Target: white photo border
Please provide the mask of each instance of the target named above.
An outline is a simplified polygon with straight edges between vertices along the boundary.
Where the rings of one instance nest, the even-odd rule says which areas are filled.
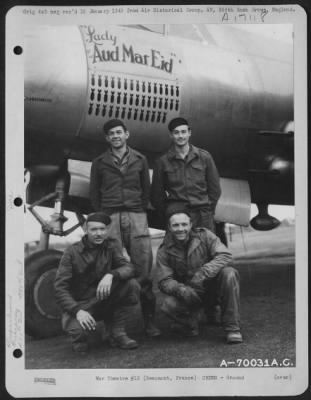
[[[6,386],[9,393],[17,397],[60,397],[75,396],[116,397],[179,396],[248,396],[252,395],[288,396],[300,394],[307,388],[308,382],[308,303],[307,272],[308,266],[307,153],[307,19],[304,9],[297,5],[284,6],[284,11],[273,11],[273,5],[259,6],[268,13],[251,11],[254,6],[243,6],[250,8],[242,22],[236,6],[229,6],[234,10],[228,14],[229,20],[224,20],[224,12],[219,11],[220,5],[195,5],[203,12],[193,13],[183,12],[183,18],[173,12],[152,13],[153,6],[132,6],[138,8],[150,8],[150,13],[143,12],[133,13],[127,12],[129,6],[119,6],[125,12],[106,15],[87,14],[90,6],[23,6],[11,8],[6,17],[6,47],[5,51],[6,73],[6,91],[5,95],[6,113],[6,225],[5,229],[6,241],[6,294]],[[24,295],[24,232],[20,227],[24,218],[24,208],[16,205],[15,198],[21,198],[25,204],[24,182],[24,55],[13,53],[17,45],[23,48],[25,27],[29,24],[48,25],[93,24],[112,23],[112,17],[114,25],[123,24],[126,17],[126,24],[149,23],[203,23],[220,24],[225,23],[294,24],[294,73],[295,149],[296,285],[296,366],[292,368],[243,368],[245,379],[241,382],[222,382],[218,380],[207,386],[204,382],[195,385],[185,381],[118,381],[96,380],[96,376],[107,377],[108,373],[120,376],[147,375],[144,369],[126,370],[54,370],[25,370]],[[154,376],[175,376],[177,370],[166,369],[156,370],[150,369],[147,374]],[[183,375],[195,375],[199,377],[205,374],[200,368],[183,369]],[[275,374],[290,375],[291,379],[281,383],[274,379]],[[64,8],[77,10],[77,14],[62,14]],[[114,6],[92,6],[92,8],[113,10]],[[14,352],[17,348],[22,351],[22,357],[14,357]],[[208,375],[219,375],[218,369],[210,369]],[[165,5],[160,8],[172,9],[178,6]],[[59,10],[61,13],[51,15],[50,10]],[[47,10],[46,14],[36,12],[40,9]],[[35,381],[38,377],[42,380],[41,384]],[[188,6],[181,5],[186,10]]]

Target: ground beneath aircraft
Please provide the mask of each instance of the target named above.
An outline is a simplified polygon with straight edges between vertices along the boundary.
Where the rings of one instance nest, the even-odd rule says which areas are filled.
[[[79,357],[72,353],[68,339],[64,336],[41,340],[35,340],[26,336],[26,360],[25,365],[26,369],[123,368],[196,368],[219,367],[223,361],[249,360],[260,359],[267,363],[275,359],[279,362],[286,358],[295,366],[295,238],[295,226],[283,226],[271,232],[256,232],[252,230],[245,230],[241,232],[236,227],[232,234],[229,246],[235,257],[235,266],[239,270],[241,279],[241,318],[244,343],[237,345],[225,345],[222,328],[202,324],[199,338],[187,339],[178,337],[169,330],[170,323],[161,315],[157,314],[157,322],[164,334],[158,339],[148,339],[143,334],[141,317],[138,306],[128,328],[129,334],[141,344],[137,350],[127,351],[111,348],[105,343],[91,349],[85,357]],[[153,250],[157,248],[162,239],[153,238]],[[162,296],[157,292],[159,303]]]

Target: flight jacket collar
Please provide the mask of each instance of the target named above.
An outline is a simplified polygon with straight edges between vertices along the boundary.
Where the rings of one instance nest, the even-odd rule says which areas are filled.
[[[110,149],[106,150],[100,157],[99,155],[99,160],[100,160],[106,163],[117,168],[114,162],[113,157],[113,156]],[[142,160],[143,157],[140,153],[133,149],[128,146],[129,156],[128,165],[130,165],[132,164],[138,160]]]
[[[170,254],[175,256],[179,253],[178,246],[177,242],[174,239],[173,235],[169,232],[167,232],[164,240],[164,244],[166,251]],[[190,230],[189,238],[187,244],[187,256],[189,256],[199,245],[200,247],[201,240],[199,235],[194,230]]]
[[[199,149],[196,147],[190,144],[190,148],[186,160],[188,162],[192,161],[193,159],[199,157]],[[179,159],[178,154],[175,149],[173,145],[169,148],[167,155],[167,156],[170,161],[174,159]]]
[[[76,248],[79,253],[83,253],[83,252],[92,250],[93,249],[106,248],[108,244],[108,241],[106,240],[100,245],[92,245],[89,241],[87,236],[86,233],[78,243],[76,243]]]

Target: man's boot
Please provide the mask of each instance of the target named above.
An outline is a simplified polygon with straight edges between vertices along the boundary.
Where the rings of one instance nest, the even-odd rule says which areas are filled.
[[[138,343],[134,340],[130,338],[124,333],[123,335],[115,337],[110,337],[109,342],[110,346],[113,347],[118,347],[122,349],[134,349],[138,347]]]
[[[161,333],[159,329],[156,326],[154,322],[154,315],[143,315],[144,322],[144,326],[145,332],[148,337],[157,337],[161,335]]]
[[[133,349],[139,347],[136,341],[128,337],[125,330],[125,327],[128,316],[132,313],[132,307],[126,306],[120,306],[115,309],[113,316],[111,332],[111,336],[109,340],[111,347],[118,347],[122,349]]]
[[[87,343],[86,343],[80,342],[82,343],[73,343],[72,345],[72,349],[75,354],[84,355],[87,353],[89,348]]]

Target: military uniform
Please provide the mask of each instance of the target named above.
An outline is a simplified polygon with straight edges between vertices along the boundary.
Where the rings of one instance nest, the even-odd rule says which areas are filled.
[[[194,227],[202,226],[214,231],[214,216],[216,205],[221,193],[218,172],[211,155],[206,151],[191,145],[190,150],[186,157],[182,158],[173,147],[158,160],[154,169],[151,193],[151,200],[153,205],[158,212],[160,218],[164,216],[167,205],[171,203],[183,203],[188,206],[191,213],[192,223]]]
[[[232,257],[229,251],[212,232],[204,228],[196,228],[191,230],[187,243],[178,243],[168,231],[157,253],[157,269],[159,289],[167,295],[162,305],[162,310],[171,318],[187,327],[193,327],[193,315],[197,313],[200,307],[210,301],[220,304],[223,328],[227,332],[240,332],[239,293],[239,273],[231,266]],[[210,298],[216,295],[216,299]]]
[[[146,333],[150,336],[158,336],[160,333],[153,323],[156,305],[156,298],[152,289],[151,271],[153,259],[151,241],[146,212],[150,195],[150,181],[148,165],[145,156],[128,146],[124,155],[121,159],[109,149],[93,161],[91,169],[90,190],[90,197],[94,210],[104,212],[110,215],[111,219],[108,235],[117,240],[120,246],[125,247],[136,270],[137,279],[141,286],[141,304]],[[104,127],[105,132],[116,125],[125,128],[121,120],[110,120]]]
[[[88,240],[87,236],[83,236],[82,240],[68,247],[65,251],[56,274],[55,291],[56,300],[63,313],[62,318],[63,329],[70,335],[73,345],[82,345],[88,341],[88,331],[83,329],[76,318],[76,314],[80,310],[88,311],[96,320],[112,319],[112,337],[124,336],[126,321],[131,315],[133,305],[138,304],[140,287],[134,278],[135,274],[135,267],[125,259],[114,240],[105,240],[103,244],[98,246],[92,245]],[[107,273],[113,275],[111,292],[108,298],[104,300],[97,300],[96,293],[99,282]]]

